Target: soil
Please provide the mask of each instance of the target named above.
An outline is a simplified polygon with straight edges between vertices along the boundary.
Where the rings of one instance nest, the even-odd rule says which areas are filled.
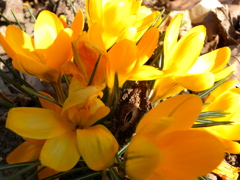
[[[34,20],[32,18],[25,5],[28,4],[31,11],[36,18],[39,12],[46,9],[55,13],[58,15],[64,14],[67,18],[67,23],[70,25],[74,17],[73,10],[70,3],[70,0],[28,0],[30,1],[22,0],[0,0],[0,12],[14,24],[17,25],[16,20],[12,17],[11,8],[26,32],[31,35],[33,35]],[[6,158],[8,154],[24,141],[23,139],[9,130],[5,128],[5,122],[9,108],[4,107],[0,107],[0,165],[6,164]],[[186,0],[144,0],[145,5],[156,10],[161,10],[166,9],[166,12],[173,11],[187,11],[201,0],[194,0],[190,1]],[[223,34],[223,31],[216,31],[218,33],[208,32],[208,40],[204,48],[206,53],[214,48],[220,47],[225,45],[230,46],[233,51],[234,49],[234,61],[240,62],[239,57],[240,48],[239,47],[239,36],[236,37],[234,42],[222,37],[228,36],[228,34]],[[16,105],[23,106],[31,106],[32,104],[31,100],[27,97],[19,92],[0,78],[0,99],[4,100],[7,99]],[[48,91],[52,90],[47,85],[30,76],[23,75],[26,80],[27,81],[38,90]],[[136,114],[138,110],[133,107],[127,107],[126,111],[130,115],[128,121],[140,121]],[[234,155],[226,154],[226,160],[234,166],[239,166],[240,159],[238,155]],[[122,129],[118,131],[114,130],[114,125],[112,130],[117,136],[121,136],[127,132],[129,137],[129,133],[126,129],[133,131],[126,122]],[[0,171],[0,179],[4,179],[20,170],[18,169],[9,169],[11,170]],[[85,6],[84,0],[71,0],[76,11],[81,8],[84,12]],[[235,9],[240,9],[239,4],[240,4],[239,0],[219,0],[228,6],[236,6]],[[11,59],[8,57],[0,46],[0,58],[11,67]],[[15,80],[13,76],[5,66],[0,62],[0,71],[4,72],[9,77]],[[4,33],[8,23],[2,18],[0,18],[0,32]],[[32,173],[30,172],[18,178],[20,180],[24,180]],[[236,72],[233,78],[240,80],[239,75],[240,73]],[[212,173],[210,179],[222,179],[214,175]],[[240,21],[237,15],[235,29],[240,28],[236,25]],[[207,26],[208,26],[207,22],[201,22]],[[132,92],[137,93],[136,89],[132,90]],[[193,26],[194,24],[190,22],[190,26]],[[125,111],[123,107],[121,111]],[[131,100],[131,97],[127,98]],[[126,99],[122,101],[126,102]],[[142,111],[137,113],[143,113]]]

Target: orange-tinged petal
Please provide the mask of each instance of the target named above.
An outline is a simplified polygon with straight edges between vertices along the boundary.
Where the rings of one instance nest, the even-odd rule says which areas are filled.
[[[23,56],[25,55],[17,54],[13,59],[12,63],[15,68],[20,71],[26,74],[27,74],[38,77],[39,78],[47,82],[58,82],[59,79],[61,74],[60,75],[60,71],[47,66],[34,59],[31,59],[31,57]]]
[[[208,97],[205,102],[206,103],[212,102],[216,99],[218,98],[226,92],[235,84],[239,81],[236,80],[233,80],[225,82],[213,91]]]
[[[97,125],[86,129],[77,129],[77,137],[78,147],[80,152],[82,156],[89,168],[96,171],[103,170],[109,167],[114,163],[115,155],[117,153],[118,149],[118,144],[116,140],[109,130],[105,127],[101,125]]]
[[[68,28],[66,28],[59,32],[59,33],[55,40],[49,49],[48,53],[48,59],[46,65],[60,71],[62,65],[68,60],[70,60],[72,53],[71,38],[72,30]]]
[[[9,45],[13,48],[15,49],[13,50],[18,52],[18,53],[26,51],[32,51],[34,50],[33,39],[33,38],[20,29],[14,26],[10,25],[7,27],[6,34],[6,38]]]
[[[38,177],[39,179],[43,179],[56,174],[60,172],[54,170],[47,167],[46,167],[39,172],[38,173]],[[38,170],[42,168],[44,166],[38,166]],[[60,179],[58,178],[54,179],[56,180]]]
[[[120,41],[111,48],[108,53],[112,70],[113,71],[117,71],[119,76],[122,74],[126,74],[132,71],[135,66],[139,56],[137,46],[131,41],[126,39]]]
[[[63,25],[57,16],[53,13],[49,11],[45,10],[43,11],[41,11],[37,18],[34,28],[34,36],[35,48],[38,49],[46,49],[52,45],[56,38],[59,32],[64,28]]]
[[[165,59],[164,65],[167,70],[171,64],[172,63],[168,61],[168,57],[169,58],[171,52],[176,44],[178,39],[179,30],[181,23],[183,15],[184,14],[178,14],[178,15],[174,17],[174,18],[170,23],[166,31],[165,37],[164,40],[164,56],[166,60]]]
[[[139,65],[142,65],[146,63],[148,59],[152,56],[153,52],[155,49],[158,42],[159,36],[159,30],[157,28],[153,27],[146,31],[146,32],[143,36],[139,42],[137,46],[139,50]]]
[[[219,136],[217,136],[222,143],[223,143],[225,150],[225,152],[236,154],[240,154],[240,144],[237,142],[232,141],[227,139],[222,138],[220,134]]]
[[[5,37],[0,33],[0,43],[5,52],[7,53],[9,57],[13,58],[14,57],[16,53],[8,43]]]
[[[26,141],[24,142],[11,152],[6,159],[6,160],[9,164],[25,162],[38,160],[39,158],[42,147],[45,141],[41,140],[35,140],[33,144],[33,142]]]
[[[215,57],[215,58],[213,57],[209,57],[215,59],[215,64],[211,71],[213,73],[217,72],[222,69],[224,68],[224,67],[229,61],[231,55],[231,51],[229,47],[222,47],[224,48],[220,48],[215,50],[209,53],[213,53]]]
[[[70,28],[71,28],[73,32],[73,36],[72,38],[73,40],[76,39],[79,34],[81,34],[82,30],[83,32],[84,24],[84,17],[83,13],[81,9],[80,8],[74,19]]]
[[[187,89],[194,91],[202,91],[211,88],[214,84],[214,82],[215,78],[213,74],[209,72],[203,72],[205,73],[197,74],[186,75],[184,76],[179,76],[175,78],[176,82],[180,83],[179,84]]]
[[[66,171],[72,169],[77,163],[80,157],[80,154],[78,150],[77,144],[76,133],[72,131],[70,131],[60,136],[53,138],[47,140],[44,145],[40,155],[40,160],[42,164],[43,165],[57,171]]]
[[[152,66],[144,65],[136,69],[134,70],[136,71],[131,72],[131,76],[127,78],[129,79],[128,80],[136,81],[140,81],[151,80],[157,79],[163,76],[164,74],[163,72]]]
[[[161,163],[157,169],[153,172],[167,178],[172,179],[182,180],[194,178],[205,175],[210,172],[219,165],[224,158],[224,147],[219,139],[206,131],[202,130],[197,130],[195,129],[193,130],[175,131],[171,133],[167,134],[159,139],[156,145],[159,149],[161,151],[162,157]],[[206,144],[209,145],[206,151]]]
[[[146,180],[153,172],[155,168],[160,162],[162,157],[161,156],[160,152],[156,146],[152,143],[142,136],[138,136],[133,137],[130,144],[125,153],[125,158],[126,160],[125,167],[127,175],[133,180]],[[157,178],[161,179],[160,177]]]
[[[176,130],[183,130],[191,128],[191,127],[199,115],[201,111],[202,107],[202,103],[200,98],[195,95],[180,95],[173,97],[166,100],[159,104],[148,112],[145,115],[141,120],[137,127],[136,132],[137,134],[144,130],[145,126],[150,122],[156,122],[162,119],[163,118],[168,117],[172,118],[173,122],[169,127],[167,130],[168,132]]]
[[[62,110],[62,108],[54,103],[45,99],[41,98],[39,98],[39,100],[43,108],[47,109],[52,110],[55,112],[59,113],[60,114]],[[50,99],[54,99],[53,97],[48,94],[44,92],[38,92],[46,96],[52,98]]]
[[[6,123],[6,127],[16,133],[24,137],[35,139],[46,139],[55,137],[60,135],[66,132],[66,131],[70,131],[74,129],[73,125],[65,121],[62,121],[60,115],[57,113],[51,110],[46,109],[38,108],[18,107],[20,108],[14,108],[9,111]]]
[[[68,28],[67,20],[66,16],[62,14],[62,15],[59,16],[59,19],[63,25],[64,28]]]

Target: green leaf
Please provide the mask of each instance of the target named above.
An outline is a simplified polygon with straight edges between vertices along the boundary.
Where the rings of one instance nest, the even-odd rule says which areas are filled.
[[[23,29],[19,21],[15,15],[15,14],[11,9],[11,12],[15,19],[20,29],[23,31]]]
[[[18,163],[12,164],[0,165],[0,171],[6,170],[14,168],[18,168],[27,166],[32,165],[40,162],[38,161],[32,161],[30,162]]]
[[[17,173],[13,175],[6,178],[5,180],[16,180],[18,177],[32,169],[38,166],[39,164],[40,166],[40,162],[38,161],[37,161],[32,164],[21,170]]]

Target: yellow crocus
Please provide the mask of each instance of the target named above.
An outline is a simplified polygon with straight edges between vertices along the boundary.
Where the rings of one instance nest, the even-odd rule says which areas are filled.
[[[8,114],[6,125],[7,128],[24,137],[36,140],[46,140],[43,145],[41,150],[39,159],[40,159],[42,165],[57,171],[66,171],[74,167],[78,163],[80,156],[84,159],[89,168],[97,171],[102,170],[110,166],[114,163],[114,156],[118,149],[118,145],[116,140],[107,128],[102,125],[91,126],[96,122],[105,116],[109,113],[109,108],[105,106],[99,98],[104,94],[101,92],[102,87],[90,86],[86,88],[75,87],[79,83],[74,83],[70,85],[70,91],[69,96],[63,105],[63,109],[60,108],[60,114],[58,109],[30,108],[23,107],[11,109]]]
[[[158,78],[164,74],[156,68],[148,65],[144,65],[148,60],[151,56],[158,42],[158,38],[159,34],[158,29],[154,27],[152,27],[145,33],[137,45],[133,41],[126,39],[121,40],[114,45],[107,53],[109,58],[107,66],[107,70],[108,86],[111,87],[113,86],[114,75],[116,71],[119,79],[119,86],[122,86],[126,80],[137,81],[152,80]]]
[[[109,49],[114,44],[119,41],[123,39],[129,39],[135,42],[137,42],[150,26],[156,19],[156,18],[160,13],[157,11],[152,12],[150,9],[143,6],[141,6],[142,0],[86,0],[86,9],[88,22],[88,26],[91,28],[92,26],[99,27],[94,24],[101,24],[102,28],[98,28],[98,31],[101,32],[104,44],[106,49]]]
[[[165,74],[170,76],[164,78],[160,78],[156,81],[154,95],[153,93],[152,101],[160,100],[178,93],[184,89],[188,89],[194,91],[202,91],[211,88],[215,82],[225,77],[230,74],[233,70],[233,66],[231,66],[224,68],[229,60],[231,53],[230,49],[227,47],[220,48],[200,56],[201,51],[204,44],[206,34],[206,30],[204,26],[200,25],[195,27],[190,30],[178,41],[178,34],[181,23],[182,18],[182,14],[179,14],[172,20],[166,31],[166,34],[164,40],[164,54],[163,65],[162,69]]]
[[[240,152],[240,144],[233,141],[239,141],[240,139],[240,115],[239,111],[240,107],[240,89],[238,88],[232,88],[233,85],[237,83],[237,81],[228,81],[219,86],[219,87],[212,92],[206,100],[205,102],[206,104],[203,108],[203,112],[221,110],[229,114],[224,117],[214,118],[213,119],[209,118],[207,119],[221,122],[225,121],[229,121],[233,123],[229,125],[220,125],[209,127],[203,128],[205,129],[219,137],[221,141],[225,144],[225,148],[227,152],[232,153],[239,154]]]
[[[26,74],[32,75],[37,77],[43,80],[48,82],[53,83],[59,82],[62,73],[61,68],[62,64],[69,60],[72,55],[71,44],[71,40],[81,33],[83,26],[84,19],[81,11],[79,11],[75,18],[73,23],[70,28],[65,28],[57,16],[53,13],[49,11],[45,10],[38,15],[36,22],[34,26],[34,38],[33,38],[15,26],[9,25],[6,30],[6,34],[4,37],[0,32],[0,43],[3,47],[6,52],[13,60],[13,66],[18,70]]]
[[[180,95],[169,99],[161,103],[148,112],[139,123],[136,130],[136,134],[132,139],[128,148],[125,154],[126,161],[125,166],[127,175],[133,180],[178,180],[195,179],[210,172],[220,164],[224,157],[224,149],[223,145],[219,139],[205,130],[197,129],[191,129],[191,127],[197,118],[201,111],[202,107],[201,99],[194,95]]]

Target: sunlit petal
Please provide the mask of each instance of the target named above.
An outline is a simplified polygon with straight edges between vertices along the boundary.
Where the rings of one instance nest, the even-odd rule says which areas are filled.
[[[155,171],[155,173],[169,178],[181,180],[189,179],[194,178],[205,175],[210,172],[220,164],[224,157],[224,147],[219,139],[206,131],[202,130],[197,130],[193,129],[195,130],[175,131],[162,137],[158,141],[157,146],[161,152],[162,156],[161,163]],[[208,145],[208,149],[206,151],[206,144]]]
[[[73,129],[73,126],[69,123],[61,120],[61,118],[59,114],[51,110],[46,109],[38,108],[18,107],[20,108],[14,108],[9,111],[6,123],[6,127],[13,131],[14,132],[24,137],[36,139],[46,139],[58,136],[68,131]]]
[[[205,73],[197,74],[187,75],[183,76],[179,76],[175,78],[178,83],[187,89],[194,91],[202,91],[211,88],[214,84],[214,82],[215,78],[213,74],[209,72],[203,72]]]
[[[142,130],[143,132],[145,127],[150,121],[156,122],[162,119],[163,118],[168,117],[172,118],[173,123],[171,124],[167,130],[167,131],[182,130],[189,129],[195,121],[199,115],[201,111],[202,107],[202,103],[200,98],[199,98],[195,95],[179,95],[174,97],[173,97],[164,101],[149,111],[141,120],[137,127],[136,133],[141,133]]]
[[[77,138],[79,150],[88,167],[96,171],[103,170],[111,166],[114,162],[114,157],[118,150],[118,145],[116,140],[109,130],[105,127],[101,125],[97,125],[86,129],[78,129],[77,132]]]
[[[84,17],[83,13],[81,9],[80,8],[74,19],[70,28],[72,29],[73,33],[73,38],[71,39],[76,39],[79,34],[83,31],[84,25]]]
[[[35,48],[38,49],[45,49],[52,45],[56,38],[58,33],[64,28],[63,25],[56,15],[50,11],[44,10],[38,15],[37,20],[34,27],[34,36]]]
[[[42,164],[43,165],[48,167],[57,171],[66,171],[74,167],[77,163],[80,157],[80,154],[78,150],[76,137],[76,133],[72,131],[71,131],[54,138],[52,138],[47,140],[44,145],[40,156],[40,160]]]

